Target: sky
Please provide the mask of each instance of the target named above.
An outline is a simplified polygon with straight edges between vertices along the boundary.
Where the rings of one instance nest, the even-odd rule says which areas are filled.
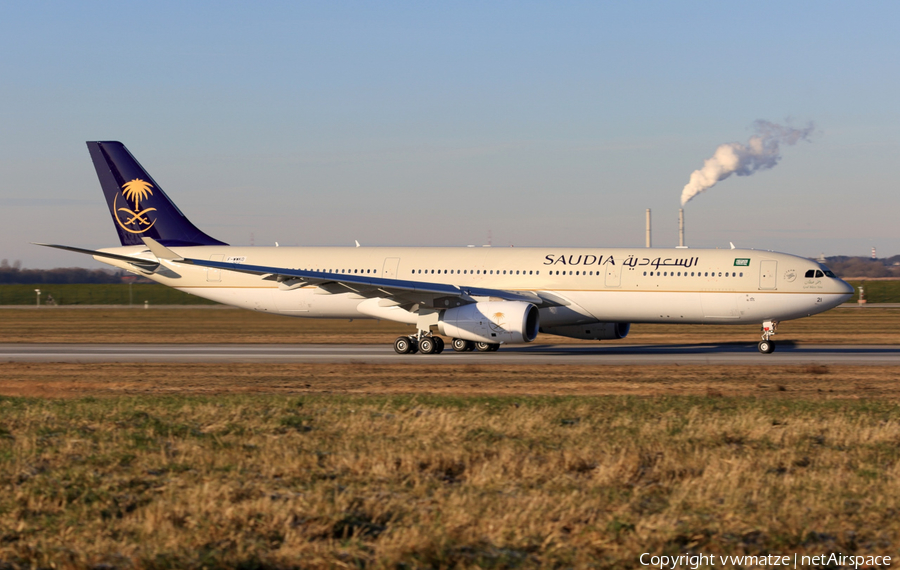
[[[900,2],[259,2],[31,2],[0,3],[0,257],[30,268],[104,266],[85,256],[30,245],[34,241],[90,248],[118,246],[117,236],[85,145],[88,140],[121,140],[196,226],[222,241],[237,245],[430,245],[643,247],[645,210],[652,209],[654,246],[676,246],[681,190],[722,143],[747,143],[757,120],[814,130],[807,140],[781,147],[777,166],[722,181],[685,205],[687,246],[770,249],[803,255],[869,255],[874,246],[881,258],[900,253],[900,199],[894,169],[900,155]]]

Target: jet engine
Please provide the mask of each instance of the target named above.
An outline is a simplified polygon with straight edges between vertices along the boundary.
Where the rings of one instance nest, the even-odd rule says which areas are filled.
[[[475,342],[494,343],[526,343],[535,340],[539,330],[539,311],[535,305],[519,301],[490,301],[476,303],[445,310],[441,316],[438,325],[439,332],[443,335]]]
[[[631,323],[594,322],[596,323],[573,325],[568,325],[549,327],[542,327],[541,332],[565,337],[590,340],[608,340],[625,338],[629,332]]]

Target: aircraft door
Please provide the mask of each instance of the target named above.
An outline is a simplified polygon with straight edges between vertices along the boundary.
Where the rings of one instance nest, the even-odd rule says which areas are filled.
[[[621,267],[610,263],[605,266],[605,283],[606,287],[619,287],[621,283]]]
[[[391,279],[398,279],[398,269],[400,258],[385,258],[383,267],[382,278]]]
[[[777,261],[773,260],[762,260],[760,266],[760,289],[765,290],[772,290],[776,289],[776,279]]]
[[[221,270],[216,268],[207,268],[206,270],[208,282],[221,282]],[[224,254],[215,254],[210,256],[210,261],[215,261],[220,262],[224,260]]]

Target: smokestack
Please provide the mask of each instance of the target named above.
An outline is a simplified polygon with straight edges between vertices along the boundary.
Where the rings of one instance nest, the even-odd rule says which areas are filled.
[[[684,234],[684,210],[682,207],[679,211],[679,247],[685,247]]]
[[[651,231],[651,210],[647,208],[646,213],[646,248],[652,248]]]

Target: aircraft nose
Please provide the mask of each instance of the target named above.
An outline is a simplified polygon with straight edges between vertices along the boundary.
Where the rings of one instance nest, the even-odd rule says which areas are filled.
[[[848,299],[855,293],[854,287],[848,283],[842,280],[839,280],[843,290],[843,293],[846,294]]]

